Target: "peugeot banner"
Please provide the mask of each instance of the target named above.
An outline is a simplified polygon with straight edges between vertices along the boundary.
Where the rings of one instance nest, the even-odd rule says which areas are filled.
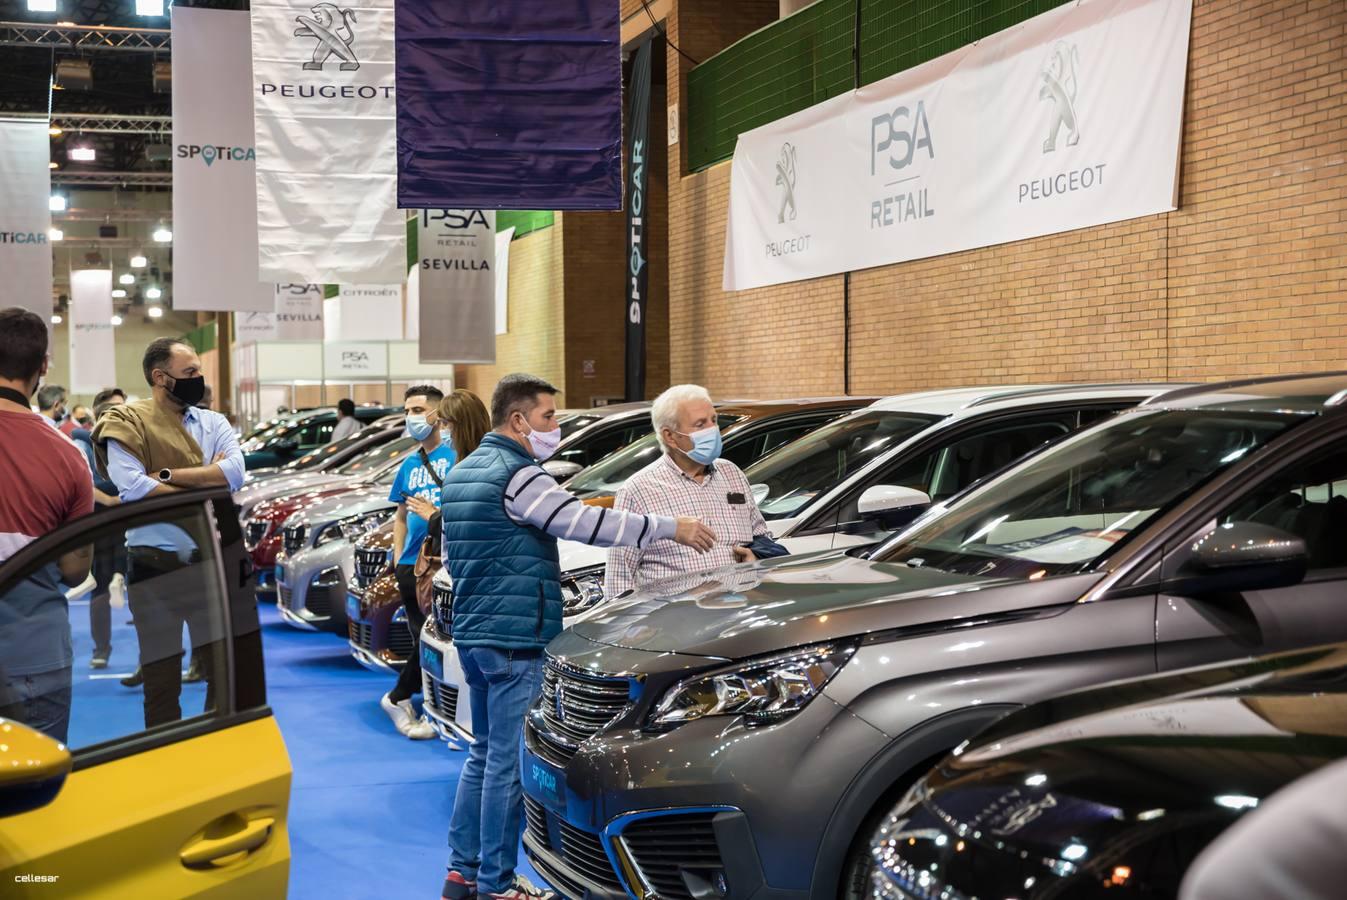
[[[51,139],[48,133],[49,123],[44,119],[13,120],[0,118],[0,271],[4,277],[6,306],[19,306],[33,311],[48,322],[53,310],[52,249],[48,241],[51,225],[49,156]]]
[[[254,0],[251,5],[260,279],[274,283],[401,284],[406,272],[405,215],[396,208],[395,104],[393,0],[365,0],[356,8],[309,0]]]
[[[273,341],[322,341],[324,336],[323,286],[315,284],[283,284],[274,286],[273,311],[238,313],[234,314],[235,342],[240,345],[251,343]]]
[[[1192,0],[1078,0],[927,63],[740,135],[733,159],[724,274],[725,290],[740,290],[851,271],[1109,223],[1175,209]]]
[[[630,84],[630,106],[627,168],[627,241],[625,259],[626,305],[626,342],[625,393],[627,401],[639,401],[645,399],[646,367],[646,321],[648,275],[647,252],[644,234],[648,163],[647,155],[651,75],[651,40],[646,40],[638,49],[634,58]]]
[[[420,294],[419,359],[420,363],[495,363],[497,313],[495,212],[481,209],[422,210],[418,220],[419,274]]]
[[[218,311],[270,311],[274,285],[257,280],[257,215],[252,101],[250,95],[249,21],[247,12],[177,7],[172,15],[173,117],[173,308],[177,310]]]
[[[88,269],[70,271],[71,288],[68,315],[70,381],[69,390],[76,394],[93,394],[117,382],[116,378],[111,269]]]
[[[510,0],[459,0],[455,2],[398,1],[397,6],[397,155],[399,204],[408,209],[478,207],[497,210],[615,210],[621,207],[622,74],[620,4],[615,0]]]

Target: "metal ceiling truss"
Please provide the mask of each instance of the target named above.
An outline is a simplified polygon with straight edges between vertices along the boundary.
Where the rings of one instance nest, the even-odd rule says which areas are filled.
[[[127,115],[84,113],[64,113],[57,111],[51,114],[51,124],[60,128],[67,133],[90,134],[143,134],[167,140],[172,136],[172,118],[167,115]],[[46,113],[0,113],[0,118],[14,118],[47,120]]]
[[[172,171],[154,172],[122,171],[92,171],[82,172],[52,171],[51,182],[55,185],[62,185],[70,187],[121,187],[130,186],[171,188]]]
[[[21,47],[45,47],[74,50],[97,50],[143,52],[167,52],[170,48],[171,30],[98,26],[54,25],[15,22],[0,22],[0,46]]]

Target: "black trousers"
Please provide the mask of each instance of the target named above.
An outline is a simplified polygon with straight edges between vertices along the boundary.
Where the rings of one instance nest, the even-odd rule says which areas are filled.
[[[400,565],[395,566],[395,575],[401,597],[402,604],[407,616],[407,627],[411,630],[412,640],[412,652],[398,679],[394,688],[390,693],[390,699],[395,703],[405,700],[422,691],[422,678],[420,662],[420,636],[426,617],[421,611],[416,596],[416,581],[413,565]]]
[[[109,586],[114,575],[127,572],[127,555],[124,541],[121,535],[111,534],[98,538],[95,542],[92,569],[97,585],[90,597],[90,626],[95,656],[109,656],[111,651],[111,612]]]
[[[139,643],[139,655],[143,678],[145,728],[181,720],[182,626],[187,624],[194,653],[202,664],[207,686],[204,711],[211,711],[215,705],[215,682],[214,649],[218,641],[211,633],[209,596],[203,593],[200,576],[193,564],[185,563],[175,554],[154,548],[130,547],[128,551],[130,592],[129,602]]]

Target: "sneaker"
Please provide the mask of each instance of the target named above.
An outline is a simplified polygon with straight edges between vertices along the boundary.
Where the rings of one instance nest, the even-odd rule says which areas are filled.
[[[184,683],[193,683],[200,682],[205,680],[205,674],[199,659],[193,658],[189,664],[188,669],[182,679]]]
[[[388,715],[400,734],[414,740],[424,740],[434,737],[433,729],[426,723],[422,723],[409,699],[394,703],[387,693],[381,698],[381,706]]]
[[[477,885],[475,881],[470,881],[456,871],[449,871],[443,885],[442,892],[442,900],[467,900],[477,897]]]
[[[410,739],[419,740],[433,739],[437,736],[434,727],[424,714],[414,721],[412,729],[407,735]]]
[[[516,874],[513,884],[506,890],[502,892],[489,892],[479,896],[493,900],[554,900],[560,896],[553,891],[536,886],[524,876]]]
[[[119,682],[124,686],[131,687],[140,686],[143,682],[143,670],[138,666],[134,673],[129,676],[122,678]]]
[[[90,669],[104,669],[108,667],[109,655],[106,653],[95,653],[92,658],[90,664]]]

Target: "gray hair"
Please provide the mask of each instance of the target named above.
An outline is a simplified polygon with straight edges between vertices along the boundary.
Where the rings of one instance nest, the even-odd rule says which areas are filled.
[[[711,398],[707,390],[702,386],[693,384],[682,384],[670,387],[658,396],[652,403],[651,416],[658,442],[665,451],[669,450],[660,432],[665,428],[678,431],[679,408],[686,402],[711,402]]]

